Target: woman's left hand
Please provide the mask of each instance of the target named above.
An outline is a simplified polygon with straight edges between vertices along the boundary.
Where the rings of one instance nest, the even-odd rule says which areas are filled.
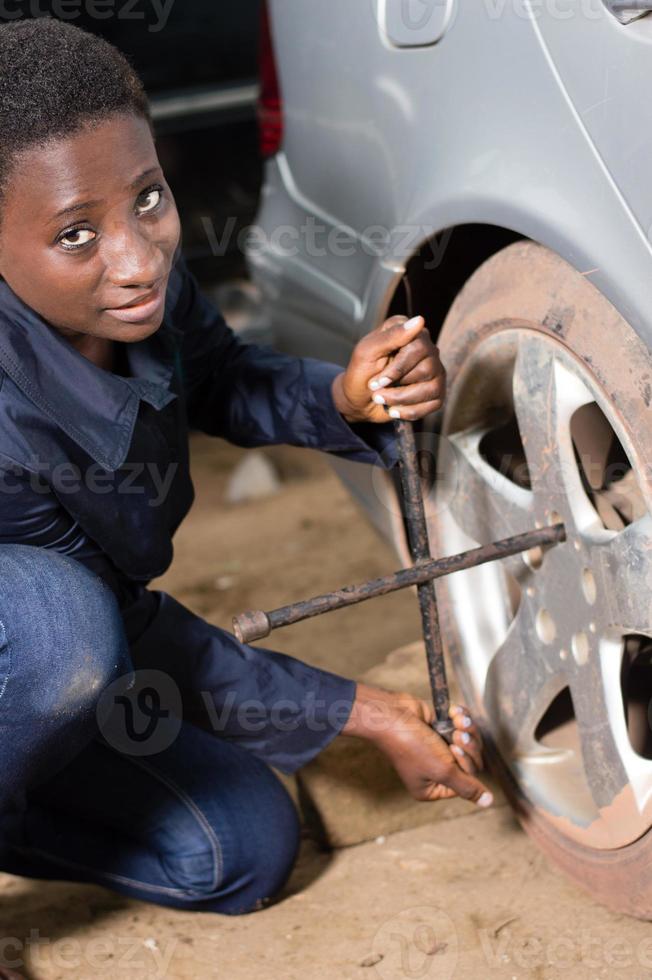
[[[332,391],[334,403],[347,422],[387,422],[390,417],[415,421],[441,408],[445,396],[446,373],[439,356],[439,351],[432,341],[422,316],[417,316],[409,320],[403,316],[394,316],[366,335],[356,344],[347,368],[333,380]]]
[[[452,705],[449,713],[454,725],[453,744],[449,746],[431,727],[435,717],[433,705],[407,692],[396,692],[358,682],[351,712],[340,733],[370,740],[387,756],[409,792],[416,800],[431,801],[459,796],[474,802],[481,807],[489,807],[493,802],[492,793],[476,774],[483,766],[481,735],[467,709],[461,705]]]

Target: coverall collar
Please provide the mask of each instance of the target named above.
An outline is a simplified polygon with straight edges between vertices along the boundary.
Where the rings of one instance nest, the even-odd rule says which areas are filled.
[[[132,377],[121,377],[94,364],[71,345],[35,311],[20,299],[5,281],[0,280],[0,366],[28,398],[101,466],[110,471],[118,469],[127,457],[141,398],[158,410],[178,396],[168,389],[174,368],[174,346],[182,332],[171,323],[171,309],[176,297],[167,295],[163,322],[158,331],[145,340],[125,345]]]

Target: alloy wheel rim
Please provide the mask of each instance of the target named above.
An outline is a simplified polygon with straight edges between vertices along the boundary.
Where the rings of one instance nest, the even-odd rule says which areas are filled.
[[[446,555],[561,520],[567,528],[567,542],[543,552],[539,551],[452,575],[445,584],[455,622],[460,656],[475,699],[484,706],[485,722],[502,757],[530,802],[566,836],[586,846],[602,849],[620,848],[644,834],[652,821],[652,756],[647,709],[652,693],[652,657],[645,652],[652,633],[652,503],[632,436],[586,367],[557,340],[536,330],[516,326],[494,333],[476,346],[449,396],[442,449],[449,458],[435,492],[439,542]],[[512,432],[514,448],[502,437],[501,455],[490,452],[495,432]],[[611,505],[624,481],[629,495],[619,510]],[[614,457],[625,476],[612,481],[615,471]],[[608,489],[597,489],[602,479]]]

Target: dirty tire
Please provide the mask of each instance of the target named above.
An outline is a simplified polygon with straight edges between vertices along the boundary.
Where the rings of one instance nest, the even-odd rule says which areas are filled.
[[[652,412],[651,408],[652,356],[633,329],[587,279],[549,250],[530,242],[519,242],[494,255],[476,271],[452,305],[438,342],[448,374],[449,394],[444,412],[443,434],[450,433],[450,416],[456,401],[456,389],[477,346],[503,331],[521,330],[556,341],[582,365],[617,411],[623,428],[635,444],[640,466],[636,472],[647,502],[652,501]],[[460,642],[460,624],[456,619],[447,581],[436,583],[447,647],[465,697],[485,734],[489,759],[500,777],[523,828],[555,863],[595,898],[614,909],[642,919],[652,919],[652,834],[646,829],[634,840],[616,848],[593,848],[570,838],[534,806],[496,748],[496,739],[483,694],[471,680],[469,662]],[[436,511],[433,546],[445,548],[442,510]],[[481,373],[476,372],[478,384],[483,384]]]

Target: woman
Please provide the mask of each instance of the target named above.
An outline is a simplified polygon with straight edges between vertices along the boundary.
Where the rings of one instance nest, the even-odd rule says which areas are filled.
[[[173,535],[194,498],[188,468],[188,426],[247,447],[283,443],[317,448],[368,463],[391,459],[392,428],[386,413],[416,420],[441,407],[446,377],[422,319],[394,318],[358,342],[347,368],[239,342],[201,292],[179,253],[179,217],[156,155],[147,100],[137,76],[120,54],[103,40],[50,18],[0,26],[0,602],[0,869],[29,877],[93,882],[162,905],[235,914],[262,907],[285,883],[297,854],[300,827],[294,805],[269,764],[289,773],[304,765],[340,733],[371,739],[385,752],[416,799],[433,800],[458,794],[485,807],[493,800],[474,772],[481,764],[479,735],[463,708],[452,709],[457,730],[452,752],[430,727],[432,708],[408,694],[375,689],[270,650],[245,646],[147,584],[171,564]]]

